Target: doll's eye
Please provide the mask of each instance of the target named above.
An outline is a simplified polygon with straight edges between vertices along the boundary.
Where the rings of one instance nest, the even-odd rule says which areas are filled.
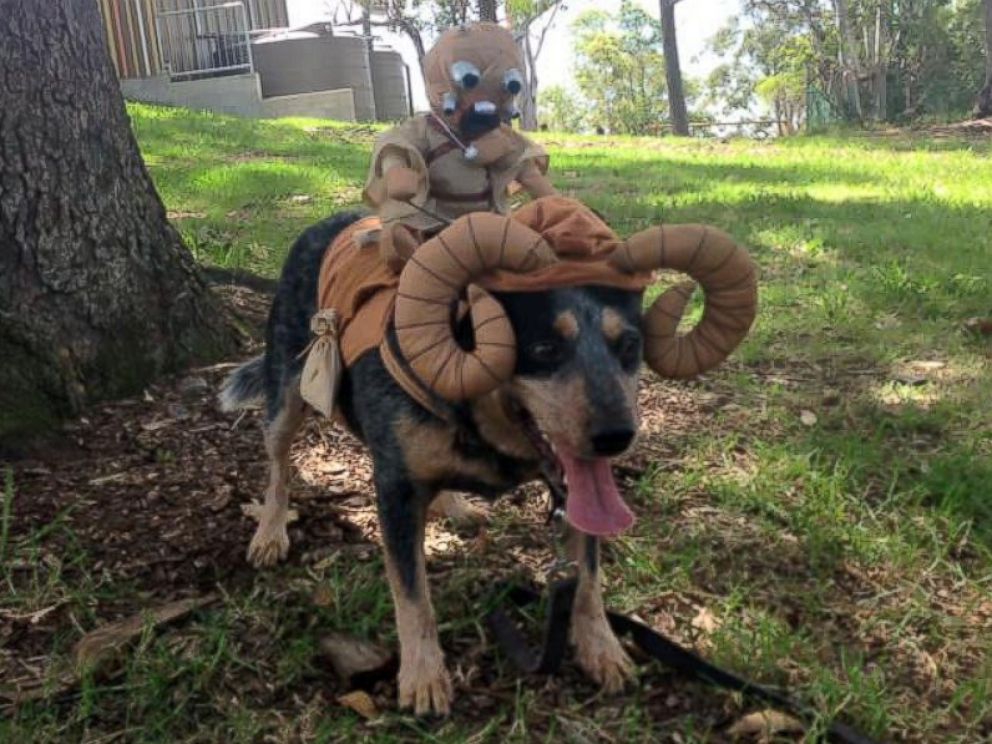
[[[514,68],[507,71],[504,76],[504,85],[508,92],[514,95],[516,95],[520,93],[523,87],[523,80],[522,75],[518,69]]]
[[[451,71],[452,77],[457,84],[462,87],[468,89],[474,88],[480,82],[481,74],[478,68],[472,63],[465,61],[457,61],[452,66]]]

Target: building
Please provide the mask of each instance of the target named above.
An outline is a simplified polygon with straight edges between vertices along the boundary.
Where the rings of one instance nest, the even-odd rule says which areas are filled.
[[[337,31],[328,23],[316,23],[300,28],[289,28],[286,0],[93,0],[101,6],[109,50],[126,98],[255,117],[309,116],[358,121],[394,121],[411,113],[411,73],[398,52],[360,36]]]

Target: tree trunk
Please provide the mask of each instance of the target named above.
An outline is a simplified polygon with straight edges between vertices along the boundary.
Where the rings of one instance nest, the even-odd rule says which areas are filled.
[[[497,0],[478,0],[478,10],[480,22],[481,21],[497,22]]]
[[[679,58],[675,18],[675,5],[679,0],[660,0],[660,11],[663,42],[663,51],[665,62],[670,114],[673,134],[681,136],[689,136],[690,132]]]
[[[976,118],[992,117],[992,0],[984,0],[985,30],[986,76],[985,83],[978,96],[974,111]]]
[[[134,393],[160,373],[178,369],[194,359],[214,358],[236,349],[235,336],[176,231],[171,226],[137,149],[107,50],[98,5],[92,0],[4,0],[0,26],[0,361],[0,441],[43,430],[59,418],[75,414],[89,401]]]
[[[539,82],[537,76],[536,57],[529,32],[523,36],[521,44],[525,66],[526,85],[520,96],[520,111],[521,115],[520,124],[522,130],[533,131],[538,128],[537,115],[537,103],[536,98]]]
[[[861,68],[854,33],[849,18],[847,0],[834,0],[839,37],[840,64],[845,84],[849,106],[859,121],[863,121],[864,117],[860,98],[859,81]]]

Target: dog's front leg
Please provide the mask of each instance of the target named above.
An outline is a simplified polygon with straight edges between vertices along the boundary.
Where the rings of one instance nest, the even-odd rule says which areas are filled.
[[[569,533],[569,546],[572,559],[577,563],[578,579],[571,620],[571,638],[576,650],[577,661],[584,671],[608,693],[619,692],[633,675],[633,664],[616,637],[608,622],[602,597],[599,568],[600,560],[598,538],[571,529]]]
[[[400,666],[398,678],[400,708],[413,707],[417,716],[433,712],[443,716],[449,713],[452,687],[438,639],[435,615],[431,604],[425,568],[424,537],[426,510],[431,495],[421,492],[408,482],[376,478],[380,520],[384,542],[387,574],[393,598],[400,645]]]

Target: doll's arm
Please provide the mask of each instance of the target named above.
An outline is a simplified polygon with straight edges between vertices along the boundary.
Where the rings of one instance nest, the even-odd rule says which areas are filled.
[[[521,169],[516,179],[521,185],[533,198],[537,198],[554,195],[558,193],[548,178],[542,173],[533,160],[527,160]]]
[[[418,175],[410,166],[409,159],[400,151],[390,151],[382,157],[382,172],[388,198],[403,201],[409,200],[417,193],[419,180]]]

